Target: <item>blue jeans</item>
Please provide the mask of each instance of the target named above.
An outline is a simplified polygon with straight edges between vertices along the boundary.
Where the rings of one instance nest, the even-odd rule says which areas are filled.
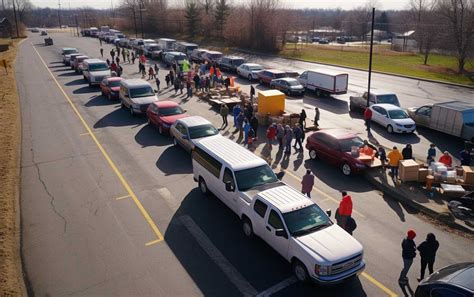
[[[403,268],[400,274],[399,281],[403,281],[407,279],[407,274],[410,268],[413,263],[413,259],[407,259],[403,258]]]
[[[392,178],[398,178],[398,166],[391,166],[391,168]]]

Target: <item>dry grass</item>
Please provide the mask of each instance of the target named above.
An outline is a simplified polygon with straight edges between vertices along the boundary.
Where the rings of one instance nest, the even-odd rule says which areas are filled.
[[[8,51],[0,53],[0,154],[0,296],[22,296],[26,295],[22,272],[20,252],[20,209],[19,205],[20,189],[20,154],[21,132],[20,112],[19,101],[15,79],[13,66],[15,59],[18,44],[20,40],[9,41],[0,39],[0,43],[8,42],[11,46]],[[6,60],[8,64],[8,75],[3,67],[2,60]]]

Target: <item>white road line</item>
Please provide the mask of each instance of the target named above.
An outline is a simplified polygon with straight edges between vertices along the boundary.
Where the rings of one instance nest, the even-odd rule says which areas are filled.
[[[227,277],[238,289],[244,296],[254,296],[258,293],[251,285],[224,256],[219,250],[215,247],[207,236],[188,215],[184,215],[180,217],[180,219],[184,226],[185,226],[201,247],[209,256],[214,262],[223,272]]]
[[[180,205],[177,200],[166,187],[164,187],[156,190],[160,196],[164,199],[166,203],[170,208],[171,210],[176,211],[179,207]]]
[[[262,292],[255,296],[260,297],[265,297],[270,296],[275,293],[297,282],[297,280],[295,276],[288,278]]]

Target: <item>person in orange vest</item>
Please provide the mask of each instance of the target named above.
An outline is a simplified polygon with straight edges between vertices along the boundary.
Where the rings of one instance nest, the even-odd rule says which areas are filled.
[[[399,161],[404,159],[402,155],[398,150],[396,146],[394,146],[393,149],[387,156],[389,160],[389,165],[391,170],[392,178],[395,182],[398,178],[398,175]]]
[[[347,192],[343,191],[341,192],[342,196],[342,199],[339,204],[339,208],[337,209],[336,218],[337,224],[344,229],[346,228],[346,224],[349,218],[352,214],[352,211],[353,205],[351,197]]]
[[[453,166],[452,165],[452,158],[449,154],[448,151],[445,151],[441,157],[439,158],[439,162],[443,163],[444,164],[449,167]]]

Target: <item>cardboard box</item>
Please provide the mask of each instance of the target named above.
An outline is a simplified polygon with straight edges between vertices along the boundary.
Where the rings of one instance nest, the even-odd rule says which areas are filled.
[[[429,172],[428,169],[429,168],[420,168],[418,172],[418,181],[421,182],[426,182],[426,177],[427,177]]]
[[[462,166],[463,172],[463,179],[465,184],[474,184],[474,167],[468,166]]]
[[[418,181],[419,179],[419,171],[420,165],[416,162],[413,160],[402,160],[404,161],[400,161],[399,172],[400,179],[404,182],[409,181]]]

